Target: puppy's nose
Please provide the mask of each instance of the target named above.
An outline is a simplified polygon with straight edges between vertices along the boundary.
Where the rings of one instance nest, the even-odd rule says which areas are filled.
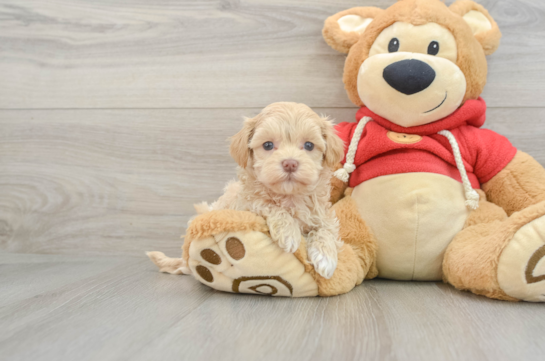
[[[282,165],[285,172],[291,173],[296,171],[298,167],[299,164],[298,161],[297,161],[293,159],[287,159],[282,161]]]
[[[410,95],[417,93],[426,89],[431,85],[435,78],[436,74],[432,67],[422,61],[414,59],[407,59],[391,64],[384,69],[383,73],[383,77],[390,86],[403,94]]]

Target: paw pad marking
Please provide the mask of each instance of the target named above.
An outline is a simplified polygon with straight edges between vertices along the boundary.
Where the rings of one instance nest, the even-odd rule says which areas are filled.
[[[275,297],[297,297],[316,296],[318,292],[318,286],[312,275],[305,271],[305,266],[292,254],[284,252],[267,234],[259,231],[237,231],[233,232],[222,232],[192,242],[188,251],[188,266],[195,278],[203,284],[220,291],[245,294],[264,295]]]
[[[506,245],[499,258],[497,273],[498,284],[503,291],[508,295],[517,299],[532,302],[545,302],[543,295],[545,291],[545,215],[533,220],[520,228]]]
[[[226,250],[229,255],[235,260],[241,260],[245,255],[246,251],[243,244],[242,243],[238,238],[234,237],[230,237],[226,242]]]
[[[535,276],[534,277],[533,273],[539,261],[545,257],[545,246],[540,247],[531,257],[528,263],[525,273],[527,283],[530,284],[539,282],[545,280],[545,275]]]
[[[201,251],[201,257],[206,261],[214,265],[218,265],[221,264],[221,257],[213,250],[208,248]]]
[[[248,288],[258,293],[266,295],[273,295],[277,293],[278,293],[278,289],[275,287],[270,285],[265,284],[261,284],[254,286]]]
[[[204,266],[200,265],[199,264],[196,268],[196,270],[200,277],[204,280],[210,283],[212,283],[214,279],[213,275],[212,274],[209,269]]]
[[[289,296],[293,296],[293,288],[291,284],[280,276],[257,276],[255,277],[241,277],[233,281],[232,289],[234,293],[250,293],[246,290],[251,290],[257,293],[267,295],[276,295],[279,291],[278,287],[282,287],[283,292],[280,294],[285,294],[287,290]],[[257,280],[258,281],[264,281],[269,283],[259,283],[255,284]],[[271,283],[275,284],[277,286],[273,286]]]

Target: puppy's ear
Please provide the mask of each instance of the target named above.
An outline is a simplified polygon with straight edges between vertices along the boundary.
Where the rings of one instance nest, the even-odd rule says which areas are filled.
[[[323,120],[322,131],[326,144],[326,148],[324,156],[324,164],[326,167],[333,168],[337,166],[339,162],[341,162],[344,157],[344,144],[335,131],[332,122],[325,118]]]
[[[257,122],[257,118],[245,118],[244,124],[242,129],[236,134],[230,138],[231,142],[230,147],[230,154],[235,161],[243,168],[246,168],[249,159],[250,153],[249,143],[255,129]]]
[[[326,19],[322,33],[325,40],[329,46],[342,53],[348,53],[350,48],[359,40],[361,35],[374,18],[385,10],[373,7],[355,7],[338,13]]]
[[[470,27],[475,37],[481,45],[486,55],[490,55],[496,51],[500,43],[501,33],[497,24],[485,8],[481,5],[469,0],[458,0],[450,6],[450,10],[456,14],[460,15]]]

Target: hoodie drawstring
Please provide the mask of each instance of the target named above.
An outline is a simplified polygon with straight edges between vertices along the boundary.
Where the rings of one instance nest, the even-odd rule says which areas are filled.
[[[447,138],[452,148],[457,168],[460,174],[465,192],[466,206],[474,210],[479,207],[479,202],[480,198],[478,193],[474,190],[468,177],[461,155],[460,149],[455,137],[449,130],[443,130],[437,133]]]
[[[479,207],[480,196],[473,188],[467,174],[462,158],[457,140],[451,132],[447,130],[443,130],[437,133],[445,137],[446,137],[451,145],[457,168],[461,177],[466,199],[465,204],[469,208],[474,210]],[[350,143],[346,157],[346,161],[343,167],[334,172],[334,176],[346,183],[349,179],[350,175],[356,168],[354,164],[355,155],[365,126],[373,118],[367,117],[360,119]]]
[[[346,183],[349,179],[349,175],[356,169],[354,162],[356,151],[364,129],[366,124],[370,121],[372,121],[372,117],[363,117],[359,122],[350,143],[346,157],[346,161],[343,167],[334,172],[334,176]]]

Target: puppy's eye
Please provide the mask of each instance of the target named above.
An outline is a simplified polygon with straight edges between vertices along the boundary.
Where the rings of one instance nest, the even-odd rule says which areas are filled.
[[[432,41],[429,45],[428,50],[428,54],[430,55],[434,55],[434,56],[438,54],[440,47],[439,48],[439,43],[436,41]]]
[[[308,151],[312,151],[314,148],[314,144],[311,142],[306,142],[304,145],[304,149]]]
[[[388,51],[391,53],[396,52],[399,50],[400,44],[399,40],[396,38],[394,38],[390,40],[388,47]]]
[[[263,144],[263,148],[267,151],[273,150],[274,146],[273,142],[268,141]]]

